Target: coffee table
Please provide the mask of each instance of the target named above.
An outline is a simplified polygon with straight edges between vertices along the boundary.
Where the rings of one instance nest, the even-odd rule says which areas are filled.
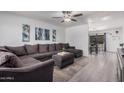
[[[74,63],[74,54],[69,52],[59,52],[59,53],[52,56],[53,60],[54,58],[55,64],[56,65],[60,68],[62,68],[70,64]]]

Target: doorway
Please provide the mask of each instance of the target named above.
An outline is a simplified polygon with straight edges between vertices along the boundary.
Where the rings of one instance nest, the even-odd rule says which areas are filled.
[[[91,54],[95,54],[93,53],[98,54],[100,52],[106,51],[106,33],[100,35],[99,34],[91,35],[89,35],[89,53]]]
[[[113,28],[104,30],[96,31],[89,31],[89,54],[95,54],[93,53],[98,54],[100,52],[108,52],[115,53],[117,52],[117,48],[120,48],[120,44],[123,43],[123,28],[121,27],[117,27],[119,28]]]

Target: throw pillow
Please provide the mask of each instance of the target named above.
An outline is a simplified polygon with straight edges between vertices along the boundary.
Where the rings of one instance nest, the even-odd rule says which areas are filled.
[[[14,68],[18,67],[22,67],[22,65],[23,65],[21,61],[15,54],[8,52],[0,52],[0,66],[9,67],[13,67]]]

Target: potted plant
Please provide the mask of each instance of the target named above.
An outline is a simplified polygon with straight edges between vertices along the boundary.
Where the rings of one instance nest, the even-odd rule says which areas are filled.
[[[64,52],[65,50],[65,48],[64,47],[59,51]]]

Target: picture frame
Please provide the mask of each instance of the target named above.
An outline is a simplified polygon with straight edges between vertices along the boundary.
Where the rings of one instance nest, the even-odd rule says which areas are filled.
[[[22,30],[23,28],[22,35],[22,42],[30,42],[30,25],[26,24],[22,24]]]
[[[35,40],[44,40],[44,35],[43,37],[44,32],[42,28],[36,27],[35,28]]]
[[[44,29],[44,36],[45,40],[50,40],[50,30],[48,29]]]
[[[55,42],[56,42],[56,30],[52,30],[52,41]]]

